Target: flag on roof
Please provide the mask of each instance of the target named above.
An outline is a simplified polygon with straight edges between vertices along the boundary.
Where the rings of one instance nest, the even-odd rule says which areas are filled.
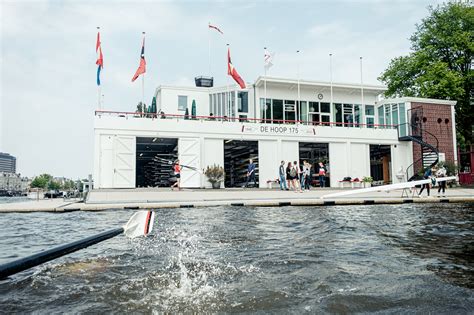
[[[97,85],[100,86],[100,74],[101,70],[103,67],[103,56],[101,46],[100,36],[100,32],[98,32],[97,37],[96,46],[96,50],[97,56],[96,65],[98,65],[97,74]]]
[[[264,65],[267,70],[272,66],[273,66],[273,58],[274,54],[270,53],[267,49],[265,49],[264,56]]]
[[[239,85],[242,89],[246,87],[245,83],[240,76],[237,71],[234,67],[231,61],[230,50],[230,48],[228,48],[228,75],[232,76],[232,77]]]
[[[141,51],[140,60],[140,64],[133,77],[131,81],[134,82],[140,75],[145,73],[146,71],[146,64],[144,52],[145,47],[144,49],[145,38],[143,38],[142,48]]]
[[[217,26],[211,25],[209,22],[209,28],[214,29],[219,32],[219,33],[224,34]]]

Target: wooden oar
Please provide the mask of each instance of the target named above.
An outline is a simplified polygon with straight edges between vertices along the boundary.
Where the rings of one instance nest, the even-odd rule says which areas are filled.
[[[135,213],[123,227],[117,228],[80,240],[67,244],[62,245],[48,250],[1,265],[0,266],[0,280],[17,273],[39,265],[57,258],[106,240],[123,233],[128,237],[133,238],[147,235],[152,231],[155,212],[151,211],[140,211]]]

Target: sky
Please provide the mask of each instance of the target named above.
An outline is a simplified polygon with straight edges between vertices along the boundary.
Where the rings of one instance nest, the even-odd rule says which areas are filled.
[[[139,64],[142,32],[146,32],[145,56],[147,61],[147,72],[145,76],[145,103],[150,104],[156,88],[160,85],[194,86],[194,76],[209,74],[209,38],[211,38],[211,70],[215,86],[227,84],[226,43],[230,44],[233,64],[246,82],[252,82],[263,73],[263,47],[275,53],[274,64],[267,75],[280,77],[297,78],[296,50],[300,50],[300,78],[329,82],[329,53],[333,54],[333,82],[360,83],[360,68],[359,57],[363,56],[363,82],[369,84],[381,84],[376,79],[388,65],[392,58],[410,53],[409,37],[415,30],[415,24],[428,14],[427,7],[442,1],[403,0],[247,1],[48,1],[0,0],[0,152],[7,152],[17,157],[17,172],[30,177],[44,173],[72,178],[84,178],[93,171],[93,122],[98,96],[96,81],[96,27],[100,25],[104,65],[101,77],[104,109],[116,111],[134,111],[141,98],[141,79],[132,83],[131,79]],[[225,33],[209,32],[208,22],[219,27]]]

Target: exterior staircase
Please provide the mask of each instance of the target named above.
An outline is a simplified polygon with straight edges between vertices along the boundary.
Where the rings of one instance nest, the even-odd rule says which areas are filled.
[[[410,181],[419,177],[419,173],[424,171],[428,167],[434,167],[439,161],[439,142],[436,136],[425,130],[422,123],[416,117],[423,117],[419,110],[417,113],[412,113],[410,123],[402,124],[398,126],[399,141],[410,141],[415,142],[421,146],[421,157],[406,168],[406,178]],[[414,174],[411,176],[408,174]]]

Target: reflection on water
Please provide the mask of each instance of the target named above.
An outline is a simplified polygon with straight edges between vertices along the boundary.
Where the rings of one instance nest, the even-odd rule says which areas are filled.
[[[0,282],[0,310],[7,313],[39,311],[43,313],[82,312],[92,313],[107,312],[125,313],[136,312],[291,312],[295,313],[400,312],[469,313],[474,311],[474,208],[470,205],[434,204],[414,205],[386,206],[248,208],[228,207],[157,210],[154,235],[145,239],[130,240],[120,236]],[[69,241],[82,238],[125,223],[132,213],[125,211],[109,211],[97,213],[81,212],[61,214],[50,213],[2,214],[0,218],[3,228],[0,232],[0,263]]]

